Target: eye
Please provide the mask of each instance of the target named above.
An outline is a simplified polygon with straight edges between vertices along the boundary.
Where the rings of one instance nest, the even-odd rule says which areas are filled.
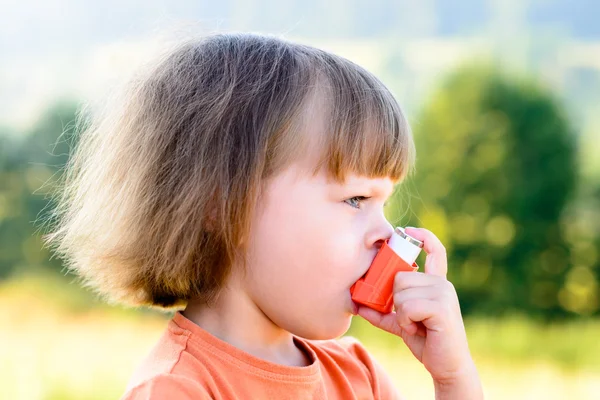
[[[359,196],[355,196],[344,201],[346,202],[346,203],[351,205],[353,207],[359,209],[360,207],[360,202],[366,200],[370,198],[371,197]],[[354,205],[352,204],[356,204],[356,206]]]

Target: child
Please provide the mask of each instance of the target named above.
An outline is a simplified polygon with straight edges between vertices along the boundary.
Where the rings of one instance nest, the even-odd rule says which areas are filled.
[[[85,282],[113,302],[177,310],[161,338],[131,379],[122,399],[395,399],[400,397],[384,370],[357,340],[343,336],[354,313],[401,338],[431,374],[438,399],[479,399],[483,397],[477,371],[471,358],[454,287],[445,279],[447,267],[444,246],[426,229],[407,229],[407,233],[423,241],[427,255],[425,272],[398,272],[394,284],[395,312],[385,315],[352,302],[349,288],[365,273],[382,243],[394,232],[382,209],[395,186],[411,172],[414,164],[414,146],[410,129],[395,99],[378,79],[351,61],[318,49],[269,36],[228,33],[185,42],[131,82],[121,99],[112,99],[103,112],[89,122],[68,165],[65,183],[56,212],[59,222],[57,230],[45,238]]]

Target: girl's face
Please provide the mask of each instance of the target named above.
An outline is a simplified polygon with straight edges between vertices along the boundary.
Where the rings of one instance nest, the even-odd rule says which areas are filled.
[[[350,174],[344,184],[328,181],[324,172],[313,178],[309,176],[307,165],[295,164],[270,180],[253,218],[249,246],[249,267],[245,282],[248,294],[265,315],[278,326],[296,335],[311,339],[331,339],[344,334],[349,327],[354,309],[349,288],[366,272],[383,241],[392,235],[393,228],[384,216],[383,207],[386,200],[392,193],[395,183],[387,178],[371,179]]]

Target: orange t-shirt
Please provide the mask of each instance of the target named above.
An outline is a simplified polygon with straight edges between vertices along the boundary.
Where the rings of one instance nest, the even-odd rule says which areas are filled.
[[[121,400],[148,399],[217,399],[221,400],[252,399],[396,399],[400,398],[387,374],[362,345],[352,337],[320,341],[313,341],[294,336],[295,343],[309,355],[312,364],[302,367],[280,365],[255,357],[212,335],[188,319],[178,311],[169,322],[165,331],[150,353],[133,375]]]

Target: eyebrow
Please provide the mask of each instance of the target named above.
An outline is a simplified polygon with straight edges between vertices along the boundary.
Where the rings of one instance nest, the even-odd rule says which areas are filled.
[[[384,196],[386,191],[382,189],[383,185],[377,184],[369,180],[361,180],[354,183],[347,183],[346,186],[350,188],[358,187],[362,188],[367,186],[370,195],[378,195],[385,198],[387,201],[391,198],[395,191],[396,186],[394,183],[392,186],[392,190],[388,196]]]

